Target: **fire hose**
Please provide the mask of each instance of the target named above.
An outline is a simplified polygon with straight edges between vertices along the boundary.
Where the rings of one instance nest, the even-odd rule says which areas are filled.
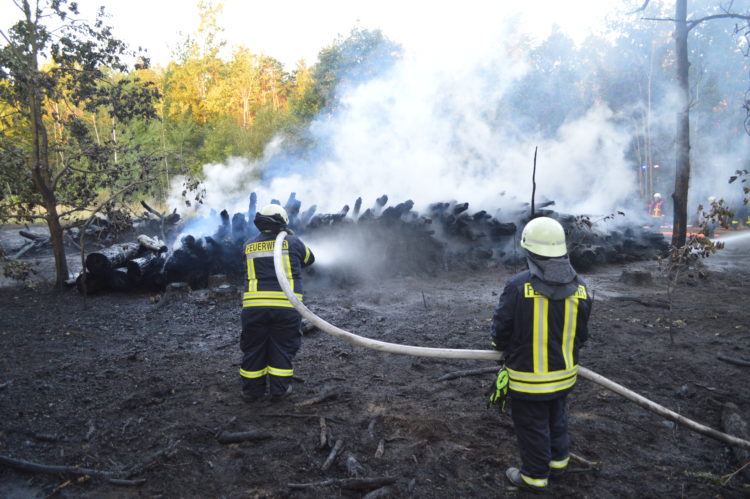
[[[383,352],[420,357],[479,360],[502,360],[504,353],[492,350],[453,349],[415,346],[390,343],[363,337],[341,329],[319,317],[307,308],[294,293],[285,272],[282,260],[282,246],[287,233],[283,230],[276,237],[273,256],[276,276],[283,291],[295,309],[315,327],[335,337],[356,345]],[[623,386],[580,365],[577,373],[582,377],[600,385],[649,410],[691,430],[735,447],[750,450],[750,442],[703,425],[654,402]]]

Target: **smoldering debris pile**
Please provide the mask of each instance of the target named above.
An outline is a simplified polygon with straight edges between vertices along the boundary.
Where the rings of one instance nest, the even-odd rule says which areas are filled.
[[[362,199],[358,198],[351,208],[348,204],[336,213],[317,213],[315,205],[302,211],[302,204],[292,192],[284,206],[290,217],[289,228],[317,252],[320,261],[322,247],[337,247],[334,263],[312,266],[312,277],[327,278],[342,283],[356,282],[369,276],[414,275],[468,268],[489,268],[500,265],[520,265],[524,258],[518,246],[519,229],[529,220],[529,207],[519,205],[515,212],[491,214],[483,210],[472,212],[468,203],[450,202],[433,203],[424,213],[417,213],[411,200],[389,206],[387,196],[383,195],[370,207],[362,210]],[[144,288],[162,289],[171,282],[187,282],[193,290],[207,287],[210,275],[222,274],[237,285],[245,280],[242,250],[244,242],[258,233],[252,222],[257,208],[257,196],[252,193],[247,212],[231,215],[225,210],[200,223],[216,227],[210,236],[183,235],[168,246],[157,239],[141,236],[138,243],[116,245],[87,255],[85,272],[87,293],[109,290],[123,291]],[[556,218],[563,224],[569,237],[571,261],[578,270],[589,270],[597,265],[651,259],[664,252],[668,246],[661,234],[636,226],[603,232],[597,228],[597,221],[585,216],[564,215],[549,209],[554,203],[549,202],[535,214]]]

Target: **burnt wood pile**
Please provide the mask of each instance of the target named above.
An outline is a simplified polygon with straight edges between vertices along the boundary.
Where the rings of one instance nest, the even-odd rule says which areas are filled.
[[[342,255],[334,265],[313,266],[311,278],[332,278],[342,283],[355,282],[366,276],[407,275],[431,274],[451,270],[489,268],[500,265],[523,265],[523,251],[518,247],[519,230],[529,219],[529,207],[521,205],[503,221],[499,212],[471,211],[469,204],[454,201],[430,204],[424,213],[417,213],[412,200],[390,205],[387,194],[377,198],[372,206],[364,209],[361,198],[333,213],[318,213],[315,205],[304,209],[293,192],[283,205],[289,214],[289,228],[304,239],[315,253],[318,241],[335,242]],[[210,236],[182,234],[169,251],[164,243],[117,245],[89,254],[86,260],[87,278],[96,284],[88,290],[124,290],[142,288],[162,288],[171,282],[186,282],[194,289],[207,287],[210,275],[223,274],[239,285],[246,279],[242,248],[245,242],[259,233],[252,222],[257,208],[257,198],[254,192],[250,195],[247,212],[231,214],[225,210],[211,215],[209,222],[216,228]],[[571,262],[579,270],[590,270],[598,265],[652,259],[666,250],[668,245],[660,233],[636,226],[603,231],[589,217],[560,214],[548,208],[555,203],[547,202],[536,214],[557,218],[567,230]]]

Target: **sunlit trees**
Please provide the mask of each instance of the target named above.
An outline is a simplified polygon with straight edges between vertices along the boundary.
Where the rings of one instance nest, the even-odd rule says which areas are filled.
[[[0,50],[0,101],[4,109],[0,126],[0,155],[4,191],[0,206],[0,215],[28,221],[43,219],[48,226],[55,258],[56,284],[60,288],[69,276],[63,241],[63,221],[67,216],[90,207],[103,189],[112,192],[130,192],[147,178],[156,158],[141,150],[125,125],[138,120],[148,120],[155,116],[153,102],[157,94],[152,86],[139,80],[134,73],[126,76],[127,67],[121,62],[127,51],[123,43],[116,39],[102,20],[103,11],[94,23],[76,21],[76,4],[58,0],[33,5],[25,0],[18,2],[21,19],[6,33],[0,33],[6,43]],[[60,24],[53,32],[45,23],[53,21]],[[51,61],[42,67],[44,59]]]

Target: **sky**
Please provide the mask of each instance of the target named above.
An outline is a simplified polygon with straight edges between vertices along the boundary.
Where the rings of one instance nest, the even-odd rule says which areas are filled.
[[[321,49],[331,44],[338,35],[346,36],[355,25],[370,29],[380,28],[390,39],[408,46],[417,46],[438,34],[458,41],[466,31],[490,23],[499,24],[517,13],[529,32],[542,37],[555,22],[574,38],[582,39],[590,29],[600,26],[605,15],[631,9],[636,0],[577,0],[573,9],[571,3],[557,0],[529,0],[522,2],[506,2],[495,0],[432,1],[378,0],[286,0],[282,2],[251,0],[224,0],[224,9],[219,21],[229,45],[244,45],[253,52],[272,56],[283,62],[287,70],[292,70],[300,58],[313,65]],[[165,65],[177,43],[198,27],[197,0],[77,0],[83,16],[93,19],[99,6],[103,6],[111,16],[110,22],[116,35],[134,48],[141,46],[147,49],[153,63]],[[6,30],[20,12],[12,0],[0,0],[0,29]],[[514,13],[515,5],[524,6]]]

